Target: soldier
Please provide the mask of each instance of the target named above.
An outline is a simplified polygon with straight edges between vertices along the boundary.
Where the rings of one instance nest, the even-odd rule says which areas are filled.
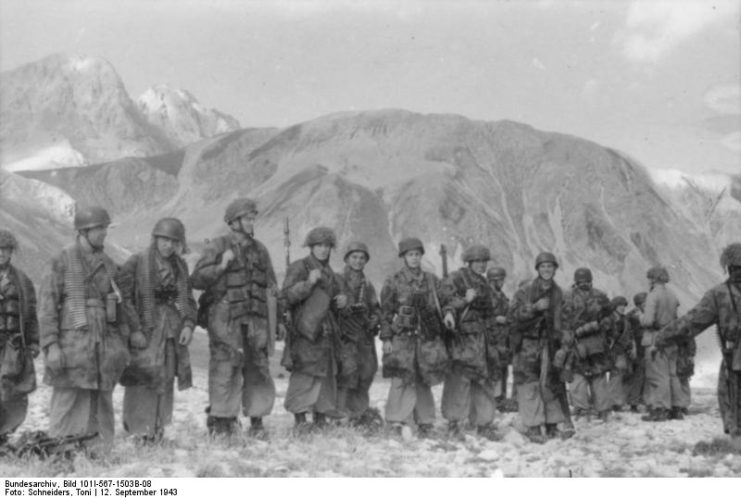
[[[635,306],[627,315],[632,342],[630,354],[630,365],[629,372],[625,379],[627,394],[627,402],[630,406],[630,411],[634,413],[639,413],[639,405],[644,404],[644,398],[643,398],[645,379],[645,348],[643,345],[643,328],[640,323],[640,315],[645,309],[646,292],[641,292],[634,295],[633,300]]]
[[[687,338],[692,338],[716,324],[722,355],[718,384],[718,397],[721,416],[725,433],[730,435],[732,445],[736,451],[741,451],[741,382],[739,382],[741,375],[741,243],[732,243],[723,250],[720,260],[721,265],[729,275],[727,280],[706,292],[700,302],[679,320],[672,321],[660,331],[655,339],[655,346],[658,350],[667,349],[677,342]]]
[[[211,434],[232,434],[239,425],[240,405],[244,415],[250,418],[249,436],[266,438],[263,417],[271,413],[275,398],[275,386],[269,370],[269,356],[275,338],[271,336],[269,327],[268,298],[277,293],[277,283],[270,256],[265,246],[254,237],[254,225],[258,212],[255,200],[239,197],[227,206],[224,219],[230,230],[228,235],[218,237],[208,243],[191,276],[192,288],[205,291],[199,300],[202,325],[207,326],[209,337],[209,403],[207,425]]]
[[[608,385],[607,373],[609,369],[608,340],[612,333],[612,320],[605,320],[611,313],[610,302],[605,293],[592,287],[593,276],[589,268],[578,268],[574,274],[574,283],[571,290],[566,293],[563,300],[563,326],[568,335],[573,337],[575,342],[575,352],[574,377],[568,388],[576,416],[590,416],[591,410],[595,410],[603,421],[607,420],[612,405]]]
[[[193,386],[188,345],[191,341],[196,319],[196,305],[189,282],[187,264],[181,256],[186,250],[185,226],[176,218],[163,218],[153,226],[150,248],[130,257],[121,270],[123,281],[127,284],[122,290],[135,307],[137,313],[132,320],[130,345],[131,362],[123,373],[120,383],[125,387],[123,406],[123,425],[127,432],[140,435],[143,442],[156,442],[164,436],[164,427],[172,422],[174,394],[174,378],[178,378],[178,389],[183,390]]]
[[[561,346],[562,339],[561,324],[562,291],[553,279],[558,266],[555,255],[544,251],[536,257],[535,266],[538,276],[530,283],[519,289],[514,295],[510,311],[514,323],[511,339],[514,354],[513,363],[514,379],[517,385],[518,411],[521,422],[527,429],[526,434],[532,441],[542,443],[549,437],[559,436],[558,424],[564,422],[564,428],[560,435],[565,438],[573,435],[574,430],[570,420],[565,386],[558,371],[553,366],[553,356]]]
[[[416,238],[405,238],[399,244],[399,257],[403,259],[404,267],[385,281],[381,294],[381,329],[380,336],[383,343],[383,377],[392,379],[386,405],[385,418],[394,433],[401,433],[404,426],[412,416],[417,425],[419,438],[425,438],[431,436],[435,415],[435,406],[431,386],[441,383],[448,372],[448,356],[444,341],[439,298],[440,284],[436,276],[421,269],[421,261],[425,251],[422,242]]]
[[[611,330],[612,336],[608,337],[608,349],[609,375],[608,388],[612,404],[612,411],[621,412],[627,400],[627,392],[625,380],[629,372],[631,364],[629,360],[632,343],[630,326],[626,315],[627,299],[623,296],[617,296],[611,300],[612,318],[613,326]]]
[[[76,210],[74,226],[78,233],[75,243],[65,248],[54,258],[42,282],[40,293],[39,318],[41,345],[45,353],[45,367],[44,382],[53,387],[50,412],[50,436],[55,437],[98,433],[102,444],[108,447],[112,442],[115,430],[112,392],[129,360],[128,346],[129,332],[124,312],[130,316],[129,303],[123,301],[119,287],[122,283],[116,265],[104,251],[104,241],[111,221],[108,212],[99,206]]]
[[[12,257],[18,246],[16,238],[10,231],[0,229],[0,448],[7,442],[9,434],[22,424],[26,416],[28,405],[28,394],[36,389],[36,379],[33,359],[39,355],[39,332],[36,311],[36,296],[33,284],[26,274],[11,263]]]
[[[451,364],[450,371],[445,379],[442,396],[442,414],[448,421],[448,432],[452,437],[462,438],[461,424],[471,408],[478,435],[491,440],[497,440],[493,422],[496,408],[496,383],[502,370],[497,344],[487,345],[487,338],[490,334],[494,320],[493,296],[485,276],[486,267],[490,257],[489,249],[481,245],[473,245],[464,251],[462,260],[467,266],[453,273],[442,282],[440,297],[446,327],[454,332],[448,347]]]
[[[340,313],[340,373],[338,377],[339,396],[338,409],[349,414],[351,424],[358,426],[367,426],[380,421],[380,413],[369,411],[369,390],[378,369],[378,360],[375,345],[375,340],[380,322],[380,307],[377,295],[373,284],[367,280],[363,271],[370,257],[367,245],[361,242],[351,242],[347,247],[344,258],[345,266],[342,276],[348,297],[348,304]]]
[[[502,289],[507,275],[505,269],[501,267],[493,267],[488,269],[486,275],[492,295],[494,318],[491,331],[487,336],[487,349],[495,348],[498,352],[500,372],[494,373],[492,378],[490,371],[490,378],[498,379],[499,391],[496,398],[500,406],[507,400],[507,390],[509,366],[512,362],[512,353],[509,343],[509,299]],[[516,398],[516,392],[513,385],[512,398]],[[495,365],[490,365],[491,369]]]
[[[348,300],[342,280],[329,266],[331,250],[336,246],[336,235],[330,228],[318,227],[308,232],[304,245],[312,251],[308,256],[291,264],[287,270],[282,292],[292,315],[290,346],[291,373],[284,407],[295,416],[295,430],[299,434],[311,428],[307,423],[306,414],[313,411],[313,428],[320,429],[328,425],[327,416],[336,417],[340,415],[337,409],[338,338],[339,334],[338,313],[347,306]]]
[[[650,413],[641,418],[646,421],[663,421],[682,418],[681,410],[679,406],[679,380],[677,376],[677,345],[671,345],[659,352],[654,350],[650,355],[646,355],[646,387],[644,395],[647,404],[650,408]],[[668,271],[663,267],[657,266],[648,270],[647,275],[649,282],[650,290],[647,296],[644,313],[639,315],[640,324],[645,328],[643,343],[646,347],[651,347],[659,330],[677,318],[677,310],[679,303],[673,292],[665,287],[669,280]]]

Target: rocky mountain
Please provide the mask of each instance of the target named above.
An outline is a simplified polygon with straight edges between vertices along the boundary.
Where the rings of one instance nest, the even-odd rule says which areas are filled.
[[[135,103],[128,94],[121,79],[111,64],[99,58],[57,54],[0,74],[0,166],[7,171],[41,170],[90,165],[113,161],[126,157],[142,158],[166,154],[198,140],[239,128],[239,123],[228,115],[204,107],[189,93],[159,85],[145,92]]]
[[[144,92],[137,100],[137,106],[148,122],[164,132],[168,139],[180,148],[204,138],[240,129],[240,123],[233,117],[217,110],[204,108],[194,96],[185,90],[175,89],[165,85],[156,85]]]

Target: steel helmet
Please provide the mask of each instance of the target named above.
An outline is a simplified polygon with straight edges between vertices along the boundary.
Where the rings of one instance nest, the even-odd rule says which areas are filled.
[[[462,259],[465,264],[472,261],[488,261],[491,259],[490,252],[488,248],[482,245],[477,244],[470,247],[463,252]]]
[[[646,275],[648,279],[658,282],[662,283],[666,283],[670,280],[668,272],[666,268],[660,265],[651,268],[648,270]]]
[[[108,227],[111,223],[111,219],[106,209],[98,206],[93,206],[85,208],[77,209],[74,218],[74,228],[79,231],[96,227]]]
[[[160,219],[155,225],[152,231],[152,236],[157,237],[165,237],[179,242],[184,244],[186,240],[185,232],[185,228],[183,224],[179,219],[169,217]]]
[[[18,247],[18,243],[16,238],[10,230],[0,229],[0,248],[9,248],[15,251]]]
[[[367,245],[362,242],[356,241],[349,243],[345,251],[344,259],[346,259],[351,253],[356,252],[363,252],[366,257],[367,262],[370,258],[369,251]]]
[[[540,264],[548,262],[553,264],[557,268],[559,266],[555,256],[549,252],[542,252],[537,255],[535,262],[535,269],[537,270]]]
[[[574,275],[574,282],[578,283],[583,282],[592,282],[593,280],[592,271],[588,268],[583,267],[575,270]]]
[[[405,238],[399,242],[399,257],[401,257],[407,252],[411,250],[419,250],[423,254],[425,253],[424,246],[421,240],[417,238]]]
[[[724,249],[721,255],[720,260],[721,267],[725,269],[731,266],[741,266],[741,243],[731,243]]]
[[[502,278],[506,278],[507,274],[505,269],[501,267],[492,267],[487,270],[487,279]]]
[[[250,214],[256,215],[258,214],[256,202],[254,200],[247,198],[238,198],[229,204],[226,209],[224,217],[224,221],[228,224],[240,217]]]
[[[332,247],[336,247],[336,236],[333,230],[327,227],[316,227],[308,232],[304,243],[304,247],[311,247],[320,244],[327,244]]]

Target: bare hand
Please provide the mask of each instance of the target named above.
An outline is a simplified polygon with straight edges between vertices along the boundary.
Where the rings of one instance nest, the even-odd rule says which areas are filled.
[[[222,255],[221,265],[220,265],[222,269],[226,269],[230,261],[234,260],[235,256],[234,252],[230,249],[227,249]]]
[[[392,352],[392,344],[390,340],[384,340],[382,344],[382,350],[383,354],[391,354]]]
[[[321,279],[321,270],[317,269],[314,269],[310,271],[309,276],[309,282],[312,286],[313,285]]]
[[[470,303],[476,298],[478,294],[476,290],[477,289],[469,288],[471,289],[467,289],[465,297],[466,303]]]
[[[498,324],[502,325],[507,324],[508,320],[507,317],[503,315],[500,315],[495,318],[495,322]]]
[[[276,340],[279,341],[285,341],[285,340],[287,336],[287,331],[285,326],[283,323],[279,323],[277,327],[277,331]]]
[[[446,328],[451,331],[455,329],[455,319],[452,313],[448,312],[445,316],[443,321]]]
[[[146,348],[147,344],[147,339],[145,335],[140,331],[136,331],[131,334],[129,341],[131,347],[137,349],[141,349]]]
[[[192,339],[193,335],[193,330],[191,326],[187,326],[182,329],[179,340],[179,344],[185,346],[189,345]]]
[[[46,353],[46,365],[50,370],[58,372],[62,370],[64,366],[64,361],[62,353],[60,348],[57,343],[54,343],[48,347]]]
[[[545,297],[540,299],[534,304],[535,309],[539,311],[542,311],[547,310],[550,304],[549,298]]]
[[[38,345],[38,344],[33,343],[35,344],[32,344],[28,345],[28,350],[31,354],[34,359],[37,358],[40,352],[40,349]]]
[[[344,309],[347,304],[347,296],[343,294],[339,294],[334,298],[335,302],[338,309]]]

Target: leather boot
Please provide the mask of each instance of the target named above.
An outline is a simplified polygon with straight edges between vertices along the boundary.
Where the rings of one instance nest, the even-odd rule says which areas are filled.
[[[419,424],[417,429],[417,434],[418,438],[422,439],[426,439],[432,437],[432,432],[433,428],[432,424]]]
[[[448,426],[448,436],[452,439],[460,440],[464,439],[463,434],[458,421],[449,421]]]
[[[674,406],[670,410],[668,419],[671,420],[683,420],[684,416],[680,407]]]
[[[327,419],[326,415],[324,413],[314,412],[313,417],[313,428],[317,430],[324,430],[329,425]]]
[[[306,434],[310,431],[310,425],[307,421],[307,415],[305,411],[300,413],[295,413],[294,415],[295,423],[294,421],[293,434],[296,436],[300,436]]]
[[[259,439],[266,439],[267,433],[264,427],[261,417],[250,417],[250,427],[248,431],[248,436]]]

